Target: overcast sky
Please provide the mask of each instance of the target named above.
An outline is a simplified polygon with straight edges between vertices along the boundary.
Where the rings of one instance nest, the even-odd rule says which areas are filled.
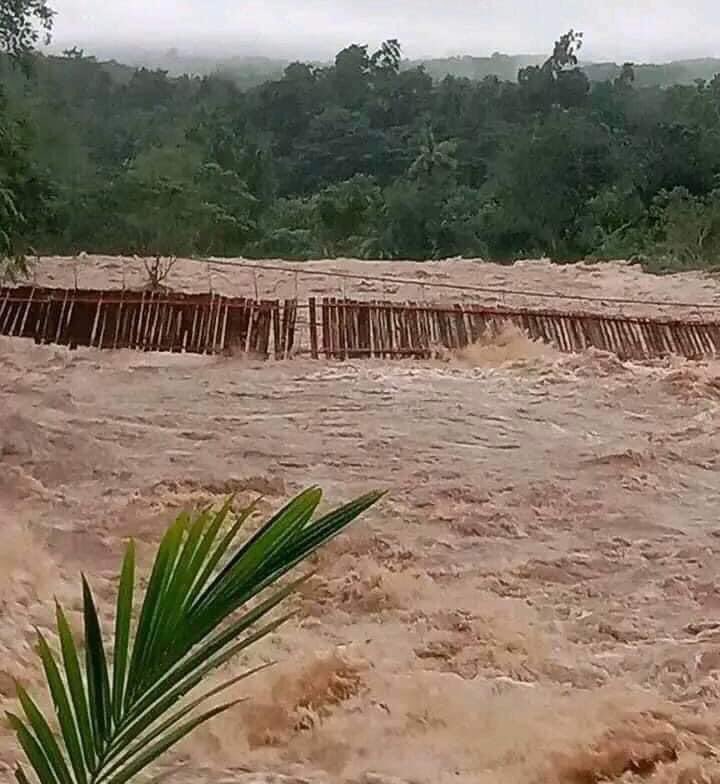
[[[57,13],[55,39],[59,45],[76,44],[83,46],[131,44],[148,48],[176,47],[183,51],[207,52],[211,47],[221,47],[224,54],[262,54],[295,57],[327,57],[350,42],[377,44],[382,38],[399,38],[407,56],[466,54],[486,55],[496,51],[511,53],[545,53],[559,34],[572,27],[586,33],[586,59],[643,60],[720,55],[720,2],[712,0],[620,0],[600,0],[592,3],[579,0],[317,0],[50,0]]]

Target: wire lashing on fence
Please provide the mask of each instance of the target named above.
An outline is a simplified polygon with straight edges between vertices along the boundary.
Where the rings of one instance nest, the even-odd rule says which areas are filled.
[[[239,353],[261,358],[287,358],[301,353],[329,359],[433,357],[439,349],[460,349],[479,341],[491,339],[510,322],[532,338],[552,344],[562,352],[578,352],[594,347],[628,359],[650,359],[674,354],[693,359],[720,355],[720,320],[649,318],[539,309],[458,305],[452,307],[413,302],[362,301],[347,299],[270,300],[225,297],[217,294],[182,294],[175,292],[139,292],[25,287],[0,289],[0,334],[67,346],[199,353],[204,354]],[[298,319],[298,310],[306,311],[309,317]]]

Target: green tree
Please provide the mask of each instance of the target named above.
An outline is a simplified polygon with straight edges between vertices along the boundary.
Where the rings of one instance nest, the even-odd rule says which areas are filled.
[[[115,251],[134,252],[142,255],[217,254],[238,254],[254,230],[253,208],[255,200],[237,174],[214,163],[203,162],[200,151],[189,146],[152,148],[139,155],[113,188],[113,195],[120,217],[114,229]]]
[[[26,121],[11,112],[6,99],[0,91],[0,279],[7,278],[13,279],[28,273],[26,255],[32,248],[31,238],[52,224],[51,185],[32,159],[31,152],[33,137],[32,130]]]
[[[0,0],[0,52],[4,52],[14,58],[23,58],[32,52],[40,40],[49,43],[53,23],[54,13],[45,0]]]
[[[378,253],[381,257],[418,260],[446,258],[458,256],[485,256],[488,249],[484,239],[484,226],[482,222],[483,197],[479,191],[463,186],[452,185],[428,187],[410,179],[396,182],[384,190],[385,205],[376,232]]]
[[[0,279],[27,273],[25,254],[32,212],[39,212],[46,191],[32,171],[32,165],[27,156],[29,129],[10,114],[6,98],[0,85]],[[27,73],[28,67],[28,57],[43,34],[46,41],[50,39],[54,13],[44,0],[0,0],[0,55],[5,54],[12,63],[19,63]]]
[[[360,109],[367,99],[370,88],[370,81],[372,66],[367,47],[354,44],[340,51],[336,57],[332,76],[335,92],[341,106],[347,109],[356,110]]]
[[[388,39],[382,43],[380,49],[373,53],[370,59],[370,65],[372,72],[395,75],[399,74],[402,56],[402,51],[400,43],[397,39]]]
[[[699,268],[717,264],[720,253],[720,190],[714,190],[705,196],[694,196],[686,188],[678,187],[668,191],[661,191],[653,201],[652,213],[656,221],[657,251],[672,267]]]
[[[317,233],[321,243],[323,256],[345,255],[365,257],[376,247],[374,232],[383,204],[382,192],[373,179],[362,175],[357,175],[350,180],[329,186],[321,191],[313,200],[317,222]]]
[[[433,130],[427,126],[422,133],[417,156],[411,165],[408,172],[410,177],[426,185],[435,185],[443,183],[454,176],[457,166],[456,152],[457,144],[451,140],[437,141]]]
[[[593,195],[589,197],[584,211],[581,217],[581,227],[578,233],[578,244],[594,257],[607,259],[628,258],[646,251],[647,211],[639,193],[630,180],[620,180],[601,188]]]
[[[597,126],[581,114],[556,112],[527,129],[519,130],[510,138],[494,163],[491,179],[487,188],[489,203],[485,217],[488,241],[495,255],[504,258],[518,254],[547,254],[555,258],[580,257],[592,249],[582,244],[586,205],[599,191],[619,178],[623,161],[616,157],[613,137],[607,130]]]
[[[583,34],[570,30],[556,42],[552,53],[541,66],[532,65],[519,70],[518,81],[526,101],[533,110],[548,112],[554,105],[568,108],[583,105],[590,88],[588,77],[578,68],[578,54],[583,42]]]
[[[313,197],[278,198],[263,213],[260,220],[258,238],[245,249],[245,254],[251,257],[258,258],[278,257],[287,259],[300,260],[324,257],[317,229],[317,215]]]

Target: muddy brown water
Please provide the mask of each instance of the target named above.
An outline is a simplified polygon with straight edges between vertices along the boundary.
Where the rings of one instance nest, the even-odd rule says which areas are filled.
[[[596,353],[561,357],[512,333],[492,346],[478,347],[446,362],[249,362],[233,359],[56,349],[0,339],[0,508],[5,529],[0,556],[0,702],[12,706],[12,676],[40,688],[31,628],[51,626],[54,593],[79,615],[78,574],[86,571],[103,600],[110,600],[123,541],[133,535],[146,556],[177,509],[219,499],[237,489],[242,501],[262,492],[264,513],[310,482],[322,485],[331,503],[374,487],[388,488],[389,498],[321,555],[316,579],[295,600],[299,617],[232,666],[232,670],[274,659],[278,665],[240,687],[251,700],[189,738],[162,771],[177,782],[479,782],[580,784],[593,781],[720,782],[720,558],[720,365],[675,360],[639,365]],[[519,266],[518,282],[530,274],[555,287],[563,275],[601,284],[605,292],[627,290],[640,274],[633,268],[563,271]],[[664,296],[717,297],[717,283],[697,275],[676,280],[640,278],[639,290]],[[15,748],[7,728],[0,730],[0,781],[10,781]],[[63,263],[41,275],[64,276]]]

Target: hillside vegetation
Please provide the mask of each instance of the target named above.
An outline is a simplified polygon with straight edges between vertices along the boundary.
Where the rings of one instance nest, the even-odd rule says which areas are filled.
[[[524,64],[514,80],[482,75],[473,59],[453,61],[467,76],[443,76],[432,66],[404,64],[399,43],[390,39],[376,53],[355,44],[340,52],[331,66],[289,63],[280,78],[246,89],[221,75],[172,77],[166,72],[99,62],[74,48],[61,57],[34,56],[29,69],[2,63],[0,193],[12,196],[12,211],[0,201],[6,252],[73,253],[84,250],[97,252],[305,258],[342,256],[421,259],[466,256],[500,260],[547,255],[557,260],[642,256],[655,269],[711,266],[720,242],[720,77],[666,87],[648,86],[642,68],[607,66],[600,81],[592,81],[579,63],[580,34],[564,34],[542,64]],[[666,65],[656,81],[665,83],[672,78]]]

